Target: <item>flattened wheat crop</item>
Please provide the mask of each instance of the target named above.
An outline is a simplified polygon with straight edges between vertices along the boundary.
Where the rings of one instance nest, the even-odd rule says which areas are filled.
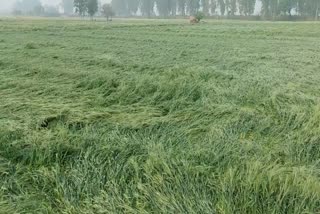
[[[212,21],[191,26],[185,21],[140,21],[117,20],[112,23],[87,21],[55,20],[21,20],[7,19],[0,22],[0,213],[231,213],[320,213],[320,25],[316,23],[289,23]]]

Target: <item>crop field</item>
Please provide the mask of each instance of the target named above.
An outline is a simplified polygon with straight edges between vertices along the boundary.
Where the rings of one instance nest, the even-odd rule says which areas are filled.
[[[209,21],[193,26],[182,20],[116,20],[109,24],[101,21],[46,19],[1,19],[0,24],[0,213],[93,213],[217,213],[221,214],[246,213],[320,213],[320,23],[251,22],[229,21]]]

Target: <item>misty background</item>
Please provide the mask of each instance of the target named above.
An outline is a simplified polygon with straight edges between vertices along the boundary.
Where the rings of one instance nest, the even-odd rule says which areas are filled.
[[[73,0],[0,0],[0,14],[5,15],[24,16],[41,16],[50,17],[67,16],[90,17],[104,17],[108,20],[114,16],[121,17],[132,17],[137,16],[151,18],[171,18],[191,16],[197,16],[199,20],[205,17],[210,18],[215,18],[219,19],[221,17],[230,19],[263,20],[261,19],[276,20],[286,20],[290,21],[299,20],[319,20],[320,10],[320,0],[280,0],[276,1],[264,0],[175,0]]]
[[[0,13],[3,13],[8,14],[12,12],[14,5],[16,1],[14,0],[0,0]],[[43,5],[56,6],[60,4],[62,0],[41,0],[41,2]],[[260,1],[257,1],[255,6],[255,10],[254,14],[259,14],[261,11],[261,6],[262,6]],[[111,3],[112,0],[100,0],[101,3]]]
[[[10,13],[13,9],[13,7],[16,1],[14,0],[0,0],[0,12],[6,13]],[[59,4],[60,4],[61,0],[41,0],[42,4],[45,5],[55,6]],[[112,1],[110,0],[100,0],[101,3],[109,3]]]

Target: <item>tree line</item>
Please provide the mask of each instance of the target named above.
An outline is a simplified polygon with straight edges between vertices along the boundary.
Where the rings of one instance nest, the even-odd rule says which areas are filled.
[[[164,17],[193,15],[199,11],[203,12],[206,16],[233,16],[237,15],[246,16],[252,16],[258,3],[262,5],[260,15],[266,18],[274,18],[280,16],[290,16],[294,15],[299,16],[310,17],[318,19],[320,10],[320,0],[112,0],[112,6],[117,15],[126,16],[142,15],[145,16],[160,16]]]
[[[101,5],[101,2],[97,0],[73,0],[73,6],[75,10],[75,12],[79,14],[80,16],[84,16],[87,14],[91,17],[93,17],[98,11],[102,15],[106,17],[108,21],[111,19],[114,14],[111,4],[105,4]],[[62,0],[64,1],[68,1],[70,2],[72,0]]]
[[[72,15],[77,14],[80,16],[88,16],[92,17],[97,14],[105,16],[109,21],[114,14],[111,4],[103,4],[103,6],[99,0],[62,0],[58,5],[54,6],[43,5],[40,0],[17,0],[14,5],[13,14],[16,15],[23,15],[46,16],[60,16],[62,13],[69,16]]]
[[[13,10],[13,14],[16,15],[23,15],[48,16],[57,16],[59,15],[59,11],[57,7],[53,6],[43,5],[41,4],[40,0],[19,0],[15,2]]]
[[[281,16],[293,16],[307,17],[318,20],[320,11],[320,0],[112,0],[110,4],[103,4],[103,6],[99,0],[61,0],[61,2],[58,6],[63,10],[64,14],[69,15],[76,13],[81,16],[85,16],[88,15],[92,17],[97,14],[104,15],[108,19],[115,14],[119,16],[141,16],[150,17],[157,16],[164,17],[187,16],[195,15],[200,12],[207,16],[228,16],[232,17],[237,16],[244,16],[249,17],[258,14],[254,14],[256,6],[261,4],[261,9],[259,16],[263,17],[266,19],[274,19]],[[18,0],[15,5],[15,11],[25,12],[26,11],[32,11],[35,16],[45,12],[55,14],[62,12],[56,7],[42,7],[40,0]]]

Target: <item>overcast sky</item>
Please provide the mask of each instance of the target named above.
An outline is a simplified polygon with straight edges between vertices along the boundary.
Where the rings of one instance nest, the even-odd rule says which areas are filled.
[[[11,10],[13,5],[16,1],[17,0],[0,0],[0,10],[2,11],[7,10]],[[41,0],[42,3],[46,5],[55,5],[59,4],[62,0]],[[109,2],[112,0],[101,0],[102,3]]]
[[[11,11],[12,9],[13,4],[17,1],[15,0],[0,0],[0,11]],[[48,5],[55,5],[59,4],[62,0],[41,0],[43,4]],[[255,14],[258,14],[260,12],[261,6],[261,2],[259,1],[257,1],[255,12]],[[103,3],[111,2],[111,0],[101,0],[102,4]]]

